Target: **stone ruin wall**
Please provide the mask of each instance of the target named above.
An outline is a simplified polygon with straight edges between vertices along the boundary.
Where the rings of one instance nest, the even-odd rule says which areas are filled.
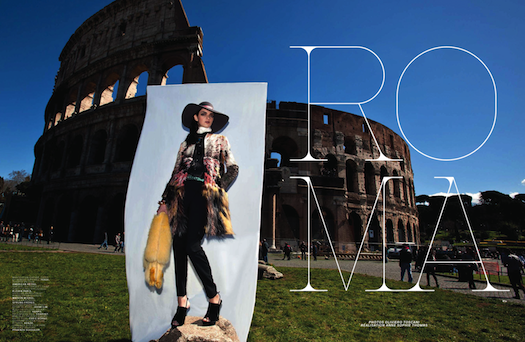
[[[415,201],[412,171],[408,146],[396,133],[382,124],[369,120],[370,125],[384,155],[392,159],[403,159],[403,162],[370,162],[365,160],[379,157],[379,151],[362,116],[311,105],[312,139],[312,157],[329,160],[325,162],[302,163],[288,161],[292,158],[301,158],[307,154],[307,104],[281,102],[278,109],[276,103],[269,103],[268,107],[266,151],[269,157],[273,151],[281,155],[281,165],[277,167],[277,159],[267,163],[265,193],[263,207],[264,214],[261,237],[273,242],[273,226],[275,221],[276,231],[276,249],[284,241],[294,244],[307,239],[308,216],[306,212],[307,204],[307,193],[305,181],[290,179],[290,175],[310,176],[333,241],[338,252],[355,252],[365,232],[367,224],[371,218],[370,229],[374,230],[373,238],[367,233],[364,248],[377,249],[382,239],[382,193],[379,198],[378,207],[374,213],[372,208],[384,176],[402,176],[400,180],[391,180],[387,183],[385,219],[388,244],[405,241],[418,243],[420,239],[418,217]],[[326,236],[316,233],[321,224],[315,202],[311,201],[312,238],[326,241]]]

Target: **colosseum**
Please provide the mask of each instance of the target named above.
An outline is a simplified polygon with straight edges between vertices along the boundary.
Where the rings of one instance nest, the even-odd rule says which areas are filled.
[[[152,0],[117,0],[87,19],[70,38],[59,57],[61,64],[56,78],[54,91],[45,110],[45,131],[35,145],[35,162],[31,180],[40,198],[36,226],[46,231],[53,225],[56,240],[92,243],[100,243],[106,231],[110,239],[123,229],[123,216],[127,185],[134,155],[145,116],[146,98],[140,90],[143,85],[164,85],[170,83],[208,83],[205,69],[201,59],[203,33],[200,27],[190,26],[180,1]],[[269,102],[267,110],[266,162],[261,229],[261,238],[266,238],[278,248],[283,239],[293,244],[307,237],[307,217],[311,214],[313,239],[325,240],[318,211],[314,206],[310,214],[305,212],[306,186],[289,176],[306,175],[311,177],[331,237],[339,252],[353,252],[361,241],[368,221],[371,217],[370,231],[365,238],[367,248],[374,249],[381,240],[379,224],[383,215],[381,211],[371,211],[382,178],[387,175],[404,177],[389,183],[386,190],[387,204],[385,214],[388,242],[419,241],[418,218],[414,198],[413,174],[407,144],[388,127],[372,121],[370,125],[384,154],[389,157],[403,159],[404,163],[365,161],[379,154],[363,117],[312,105],[312,154],[328,160],[321,163],[298,163],[289,160],[306,154],[308,125],[306,104]]]
[[[384,219],[380,204],[374,211],[373,207],[384,176],[399,176],[386,183],[385,202],[386,241],[390,244],[397,242],[420,242],[418,217],[415,201],[413,178],[408,147],[404,140],[390,129],[369,119],[372,135],[363,117],[356,115],[318,106],[311,106],[312,156],[327,161],[310,163],[290,161],[307,155],[307,139],[308,129],[307,104],[281,102],[278,107],[274,101],[268,104],[267,119],[266,152],[271,158],[266,162],[261,236],[272,242],[277,249],[285,241],[294,245],[299,241],[307,240],[308,215],[305,211],[307,204],[307,190],[305,181],[289,178],[294,175],[310,176],[330,238],[338,253],[355,253],[366,232],[364,249],[377,250],[382,241],[380,223]],[[311,210],[311,238],[326,243],[327,238],[318,208],[312,203]],[[374,134],[383,154],[390,159],[400,159],[403,161],[369,161],[380,156],[379,150],[373,139]],[[382,191],[378,200],[383,200]],[[370,221],[369,231],[365,229]]]

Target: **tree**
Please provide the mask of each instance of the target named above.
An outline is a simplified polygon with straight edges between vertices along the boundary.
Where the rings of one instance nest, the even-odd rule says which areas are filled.
[[[2,179],[0,182],[1,188],[0,186],[0,191],[5,197],[5,194],[16,190],[22,191],[22,189],[26,189],[30,181],[30,175],[24,170],[19,170],[17,171],[13,171],[9,174],[9,178],[6,180]],[[23,183],[26,185],[21,185]]]
[[[18,171],[13,171],[10,173],[9,174],[9,180],[13,181],[15,186],[25,181],[29,181],[30,179],[30,177],[28,173],[24,170],[20,170]]]

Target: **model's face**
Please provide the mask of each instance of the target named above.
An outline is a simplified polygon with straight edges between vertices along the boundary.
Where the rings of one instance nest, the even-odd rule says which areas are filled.
[[[199,114],[194,115],[194,120],[197,121],[199,127],[209,128],[212,124],[214,119],[214,113],[206,109],[199,109],[201,110],[197,113]]]

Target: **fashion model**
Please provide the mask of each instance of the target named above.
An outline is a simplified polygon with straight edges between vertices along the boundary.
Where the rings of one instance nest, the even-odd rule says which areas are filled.
[[[225,136],[214,133],[220,130],[228,123],[229,117],[215,110],[210,102],[203,102],[199,104],[188,104],[182,112],[182,124],[191,130],[180,146],[173,172],[162,197],[158,211],[167,213],[173,239],[176,285],[178,304],[177,310],[171,324],[175,327],[183,325],[189,306],[186,289],[187,285],[188,257],[191,261],[202,283],[209,302],[208,310],[203,319],[203,325],[213,325],[218,321],[222,302],[214,280],[209,262],[201,244],[204,235],[222,237],[233,234],[226,191],[238,175],[238,167],[232,154],[228,140]]]

